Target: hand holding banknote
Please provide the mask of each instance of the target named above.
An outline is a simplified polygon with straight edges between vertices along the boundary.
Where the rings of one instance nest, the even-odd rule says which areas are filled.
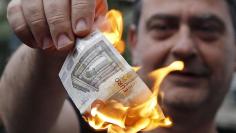
[[[100,16],[105,14],[107,10],[107,4],[106,0],[55,0],[57,1],[49,0],[12,0],[9,4],[8,9],[8,13],[7,15],[9,23],[13,30],[20,39],[27,45],[33,48],[46,49],[51,48],[55,48],[58,50],[74,47],[73,46],[75,39],[74,35],[81,37],[86,35],[90,32],[95,20]]]
[[[8,4],[7,15],[10,26],[21,41],[27,45],[22,45],[14,54],[6,67],[3,78],[1,78],[0,88],[1,102],[4,102],[0,109],[7,132],[17,132],[40,133],[48,132],[53,127],[55,133],[59,133],[62,126],[65,130],[64,132],[72,133],[78,133],[79,123],[74,110],[66,100],[67,96],[63,87],[59,80],[58,73],[64,60],[65,55],[67,55],[69,49],[74,46],[74,36],[83,36],[89,33],[94,22],[94,18],[97,19],[99,15],[103,15],[107,8],[107,4],[106,0],[13,0]],[[77,28],[77,22],[82,19],[84,19],[88,25]]]

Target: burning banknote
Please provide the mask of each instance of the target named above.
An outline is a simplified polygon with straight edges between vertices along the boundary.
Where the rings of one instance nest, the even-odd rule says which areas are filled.
[[[149,76],[155,81],[152,89],[149,89],[136,73],[134,70],[140,69],[140,67],[132,68],[120,54],[124,48],[124,44],[121,40],[122,31],[123,26],[120,12],[112,10],[106,16],[109,27],[109,31],[101,31],[97,30],[95,31],[85,38],[77,39],[76,46],[74,50],[68,56],[59,74],[62,82],[66,90],[76,106],[80,111],[84,118],[90,125],[92,127],[97,130],[108,130],[108,132],[121,133],[134,133],[143,130],[151,130],[160,126],[169,126],[172,124],[169,118],[165,117],[158,104],[157,99],[159,87],[161,82],[168,73],[175,70],[183,70],[183,62],[177,61],[164,68],[151,72]]]
[[[84,113],[85,111],[89,111],[92,104],[95,100],[99,100],[106,101],[110,99],[116,100],[128,106],[130,102],[131,104],[140,103],[151,95],[151,92],[141,79],[137,75],[123,58],[101,32],[96,31],[90,35],[86,38],[82,39],[78,39],[75,50],[68,56],[65,62],[59,75],[64,86],[70,96],[81,113]]]

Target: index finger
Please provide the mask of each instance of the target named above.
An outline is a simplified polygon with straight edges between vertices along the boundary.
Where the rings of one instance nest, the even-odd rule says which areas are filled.
[[[80,37],[87,35],[91,30],[94,22],[96,6],[96,0],[72,0],[71,3],[71,8],[72,12],[71,17],[73,30],[76,35]]]

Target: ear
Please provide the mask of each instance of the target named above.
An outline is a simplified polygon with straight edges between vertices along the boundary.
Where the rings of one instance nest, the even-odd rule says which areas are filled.
[[[235,53],[234,64],[234,72],[236,72],[236,55]],[[235,48],[235,50],[236,50],[236,49]]]
[[[131,49],[135,48],[137,44],[137,27],[133,24],[129,27],[128,34],[128,41],[130,45]]]
[[[136,53],[135,55],[136,51],[137,42],[138,40],[137,41],[138,36],[137,38],[138,33],[137,28],[133,23],[132,25],[130,25],[128,32],[128,42],[130,46],[130,50],[132,58],[132,65],[137,65],[134,60]]]

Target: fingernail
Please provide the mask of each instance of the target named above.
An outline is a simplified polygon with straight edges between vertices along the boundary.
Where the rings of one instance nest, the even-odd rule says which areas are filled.
[[[77,24],[76,27],[76,32],[80,34],[82,32],[84,32],[88,30],[88,28],[85,20],[84,19],[80,19]]]
[[[53,43],[51,39],[47,37],[45,39],[44,37],[43,43],[43,47],[42,47],[44,50],[49,48],[53,46]]]
[[[69,38],[69,37],[64,34],[63,34],[59,36],[58,41],[57,49],[60,49],[72,44],[73,43]]]

